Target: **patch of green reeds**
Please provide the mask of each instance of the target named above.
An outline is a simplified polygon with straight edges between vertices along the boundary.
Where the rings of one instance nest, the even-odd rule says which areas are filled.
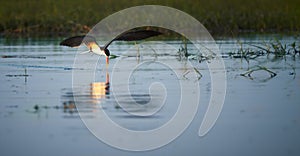
[[[252,46],[257,48],[261,50],[264,53],[270,55],[268,54],[272,54],[276,57],[284,57],[288,55],[292,55],[290,56],[295,57],[296,55],[300,55],[300,45],[297,46],[295,41],[290,44],[283,43],[278,40],[274,40],[276,41],[271,41],[267,43],[263,43],[262,45],[252,45]]]
[[[229,35],[242,32],[278,32],[300,32],[300,0],[248,0],[244,1],[240,0],[195,0],[191,1],[181,0],[146,0],[142,1],[138,0],[66,0],[62,1],[44,0],[1,0],[0,4],[0,34],[5,37],[10,36],[23,36],[27,37],[38,36],[64,36],[88,32],[94,25],[107,16],[120,10],[139,5],[160,5],[169,6],[185,12],[193,16],[205,26],[212,34]]]
[[[285,58],[286,56],[290,56],[294,58],[297,56],[300,56],[300,45],[297,45],[295,41],[291,43],[282,43],[281,41],[277,40],[273,40],[268,42],[263,42],[262,44],[256,45],[250,44],[250,47],[244,48],[243,44],[242,42],[238,42],[238,43],[240,46],[237,51],[231,52],[229,52],[229,56],[233,58],[242,58],[248,61],[251,59],[256,59],[256,58],[261,56],[272,55],[276,58]]]

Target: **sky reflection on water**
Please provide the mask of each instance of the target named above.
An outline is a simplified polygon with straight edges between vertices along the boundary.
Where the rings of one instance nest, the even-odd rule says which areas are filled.
[[[106,69],[101,62],[105,62],[105,58],[100,58],[96,74],[97,78],[94,82],[72,89],[72,70],[84,70],[72,67],[76,50],[57,46],[58,41],[46,41],[32,41],[24,43],[9,44],[1,41],[0,50],[0,56],[15,56],[13,57],[0,57],[0,87],[0,155],[129,155],[133,154],[140,155],[164,155],[168,154],[179,155],[299,155],[300,135],[300,99],[298,95],[300,88],[300,69],[299,58],[293,59],[289,57],[275,60],[263,57],[247,62],[241,59],[224,58],[226,66],[228,82],[226,99],[222,113],[213,129],[204,137],[198,137],[198,130],[207,106],[211,91],[210,77],[204,62],[197,67],[203,76],[199,81],[201,90],[200,106],[197,114],[192,123],[181,136],[169,144],[157,150],[135,153],[123,151],[113,148],[99,141],[89,132],[80,119],[76,107],[84,110],[86,117],[93,118],[99,109],[98,104],[116,123],[133,130],[150,130],[163,124],[171,118],[178,106],[170,104],[175,103],[180,93],[176,92],[176,84],[172,84],[172,73],[162,68],[141,71],[131,78],[133,95],[123,94],[123,102],[132,97],[142,105],[149,101],[148,87],[145,91],[144,86],[148,86],[152,77],[160,79],[170,87],[169,105],[164,106],[158,113],[150,117],[136,117],[121,109],[114,99],[111,86],[111,68]],[[258,71],[253,73],[254,80],[239,75],[257,65],[261,65],[277,73],[272,79],[265,71]],[[224,55],[238,46],[234,40],[217,41]],[[127,43],[120,42],[112,45],[111,50],[117,55],[121,55],[122,50],[128,48]],[[81,94],[82,103],[74,105],[73,94]],[[260,43],[262,40],[242,38],[249,43]],[[181,41],[170,41],[170,44],[176,45],[180,48]],[[109,61],[111,67],[118,58]],[[131,61],[136,61],[134,57],[130,57]],[[174,56],[165,56],[167,59]],[[284,41],[289,42],[289,37]]]

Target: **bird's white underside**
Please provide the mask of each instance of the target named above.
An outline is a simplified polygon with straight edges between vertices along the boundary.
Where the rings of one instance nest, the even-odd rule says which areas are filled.
[[[92,52],[99,55],[103,55],[106,56],[104,50],[103,50],[99,47],[92,49]]]
[[[102,55],[106,56],[105,51],[104,53],[104,49],[103,51],[96,43],[90,43],[89,45],[83,44],[90,50],[87,52],[91,52],[94,53],[98,55]]]

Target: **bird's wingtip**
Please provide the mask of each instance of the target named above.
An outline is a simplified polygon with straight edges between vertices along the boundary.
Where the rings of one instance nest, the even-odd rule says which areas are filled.
[[[65,39],[58,44],[61,46],[76,47],[80,46],[80,45],[82,42],[84,38],[84,36],[75,36]]]
[[[71,46],[67,44],[63,41],[58,44],[61,46],[66,46],[71,47]]]

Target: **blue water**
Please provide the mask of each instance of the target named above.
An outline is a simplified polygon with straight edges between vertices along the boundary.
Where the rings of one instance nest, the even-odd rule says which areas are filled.
[[[237,50],[240,46],[237,42],[242,41],[247,48],[251,44],[259,44],[271,38],[251,37],[216,40],[219,46],[225,62],[227,78],[227,87],[224,107],[214,127],[203,137],[198,137],[198,131],[207,107],[211,92],[211,85],[209,72],[205,63],[199,64],[196,60],[190,59],[192,63],[197,64],[202,77],[198,80],[200,84],[200,104],[196,116],[184,133],[169,144],[157,149],[144,152],[133,152],[117,149],[106,144],[96,138],[83,123],[74,104],[74,95],[81,95],[81,100],[77,105],[84,113],[85,117],[94,118],[97,114],[99,104],[109,117],[121,126],[133,130],[141,131],[154,129],[162,125],[170,120],[178,108],[178,100],[181,93],[178,89],[178,79],[173,72],[164,66],[146,65],[132,75],[129,81],[131,85],[131,95],[123,93],[121,102],[125,103],[132,97],[142,105],[151,100],[148,90],[150,83],[158,81],[163,83],[167,89],[168,94],[166,104],[155,115],[148,117],[137,117],[122,110],[115,100],[115,96],[112,92],[113,88],[112,81],[114,65],[122,58],[111,59],[108,67],[106,67],[104,57],[99,58],[95,72],[95,80],[83,86],[72,86],[72,72],[81,70],[83,78],[91,69],[73,67],[77,49],[58,46],[60,39],[28,40],[13,40],[1,39],[0,48],[0,155],[113,155],[252,155],[293,155],[298,156],[300,152],[300,99],[299,95],[300,87],[300,57],[293,58],[289,56],[283,59],[276,59],[264,56],[248,62],[239,58],[229,58],[228,53]],[[133,48],[131,57],[124,60],[138,64],[140,60],[133,56],[136,54],[134,43],[116,42],[109,47],[112,54],[120,56],[129,48]],[[258,65],[266,67],[277,74],[273,79],[266,71],[253,72],[253,77],[244,77],[239,75]],[[166,53],[158,56],[166,61],[177,57],[175,52],[170,55],[167,47],[162,45],[160,48]],[[178,49],[182,46],[182,41],[162,41],[166,44],[171,45]],[[294,41],[294,37],[281,37],[280,40],[285,43],[290,43]],[[128,104],[129,109],[139,112],[148,111],[132,108]],[[188,45],[192,53],[197,51],[192,45]],[[153,59],[153,56],[145,56],[141,59]],[[179,64],[183,62],[176,59]],[[84,51],[84,47],[79,48]]]

